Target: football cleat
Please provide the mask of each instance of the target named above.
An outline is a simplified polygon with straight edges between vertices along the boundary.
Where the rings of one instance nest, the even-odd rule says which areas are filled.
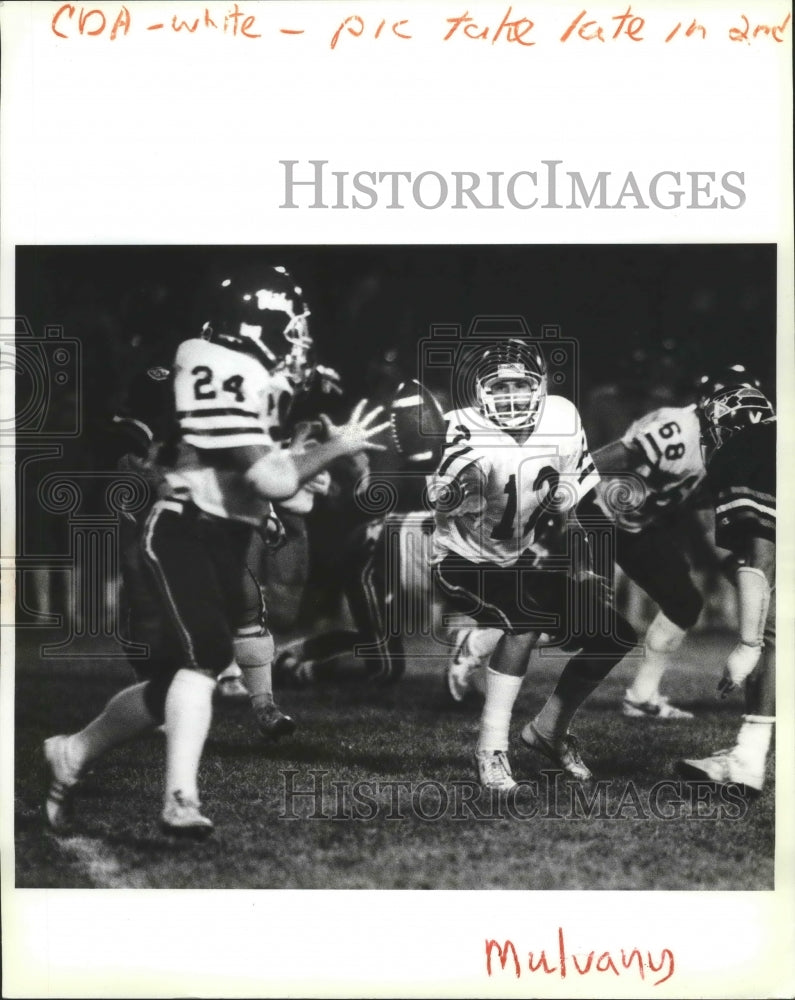
[[[160,827],[163,832],[172,836],[201,840],[210,835],[214,828],[212,821],[201,813],[199,801],[186,799],[178,789],[170,796],[163,809],[160,822]]]
[[[454,650],[445,672],[446,689],[453,701],[460,704],[469,696],[475,693],[473,682],[474,675],[480,663],[480,658],[470,652],[467,641],[470,631],[468,627],[459,630]]]
[[[670,704],[668,698],[658,693],[646,701],[641,703],[632,699],[628,690],[622,702],[622,714],[627,717],[665,720],[678,719],[690,719],[694,717],[693,713]]]
[[[72,766],[68,758],[68,735],[56,735],[44,741],[43,750],[46,772],[46,794],[44,812],[47,823],[52,830],[62,830],[68,823],[68,815],[71,792],[80,779],[80,772]]]
[[[475,753],[475,762],[479,780],[482,787],[499,791],[509,791],[514,788],[518,787],[512,776],[511,768],[506,751],[497,750],[482,750]]]
[[[292,734],[296,728],[296,723],[291,717],[283,713],[273,702],[253,707],[260,734],[267,740],[276,741],[282,737]]]
[[[520,734],[520,739],[525,746],[541,753],[558,766],[570,777],[581,782],[589,782],[593,777],[592,773],[580,756],[576,738],[570,733],[566,733],[561,739],[551,740],[541,734],[537,729],[534,723],[530,722],[523,729]]]
[[[689,780],[708,781],[720,784],[736,784],[744,794],[759,794],[764,786],[764,761],[761,765],[743,759],[739,756],[736,748],[719,750],[712,755],[702,759],[685,759],[677,762],[676,769],[679,775]]]
[[[216,691],[220,699],[228,701],[237,701],[248,700],[249,693],[241,677],[236,675],[222,676],[217,680]]]

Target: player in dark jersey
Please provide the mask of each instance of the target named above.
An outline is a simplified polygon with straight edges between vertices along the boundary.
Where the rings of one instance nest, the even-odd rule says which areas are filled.
[[[687,759],[679,762],[678,771],[686,778],[736,784],[753,794],[762,791],[775,717],[776,420],[772,404],[758,388],[721,379],[706,387],[698,405],[706,463],[708,484],[715,503],[716,544],[731,551],[740,563],[736,572],[739,640],[729,655],[717,690],[723,698],[736,688],[745,688],[745,715],[734,746],[702,759]]]
[[[262,633],[235,642],[250,535],[267,514],[272,500],[288,499],[338,456],[381,447],[369,440],[389,424],[373,425],[380,409],[364,414],[365,400],[355,407],[348,423],[337,427],[324,418],[327,441],[304,453],[279,447],[268,437],[265,420],[271,403],[270,376],[285,352],[302,316],[295,310],[292,285],[282,269],[253,269],[223,279],[214,290],[201,336],[181,342],[174,360],[172,381],[179,438],[174,465],[165,471],[166,484],[148,515],[141,540],[145,560],[158,584],[170,625],[179,642],[180,655],[151,678],[118,692],[96,719],[78,733],[50,737],[43,748],[50,779],[44,814],[53,830],[64,826],[66,800],[88,765],[109,750],[165,721],[166,759],[161,829],[172,835],[205,837],[214,826],[199,808],[198,767],[212,718],[212,697],[218,673],[231,661],[234,643],[254,704],[270,685],[270,661],[263,662]]]

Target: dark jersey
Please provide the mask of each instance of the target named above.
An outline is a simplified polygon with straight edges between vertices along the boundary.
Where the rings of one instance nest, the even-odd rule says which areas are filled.
[[[130,454],[142,459],[150,458],[153,444],[160,445],[169,441],[173,435],[174,421],[173,384],[170,368],[162,366],[152,366],[137,373],[132,379],[122,409],[114,417],[105,439],[103,458],[108,467],[115,467],[124,456]]]
[[[711,456],[707,466],[708,483],[715,501],[715,540],[719,547],[734,550],[740,548],[750,537],[763,538],[775,543],[776,509],[776,424],[774,420],[747,427],[731,438]]]

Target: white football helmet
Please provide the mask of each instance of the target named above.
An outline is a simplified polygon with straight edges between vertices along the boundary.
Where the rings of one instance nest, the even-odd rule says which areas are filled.
[[[515,338],[484,348],[475,369],[475,380],[478,403],[481,413],[505,430],[532,430],[537,423],[547,391],[547,376],[546,365],[537,344]]]

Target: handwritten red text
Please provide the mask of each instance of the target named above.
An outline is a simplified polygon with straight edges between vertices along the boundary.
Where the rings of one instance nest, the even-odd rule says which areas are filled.
[[[343,30],[352,37],[361,37],[365,32],[365,22],[359,15],[352,15],[345,19],[338,27],[332,38],[330,48],[335,49]],[[393,23],[387,32],[401,39],[409,39],[413,37],[406,32],[405,27],[409,22],[405,19]],[[382,19],[373,33],[373,38],[379,38],[387,24],[386,20]]]
[[[493,32],[490,39],[492,44],[496,43],[504,34],[505,42],[515,42],[523,46],[531,46],[536,43],[527,37],[534,26],[534,22],[526,18],[516,18],[511,21],[512,7],[509,6],[499,25]],[[463,15],[446,19],[451,26],[442,40],[447,41],[459,34],[472,39],[488,40],[492,30],[490,26],[481,26],[475,23],[467,10]]]
[[[604,42],[606,39],[605,32],[601,24],[594,20],[583,21],[589,13],[584,9],[574,19],[560,38],[561,42],[566,42],[576,30],[576,36],[586,41],[598,40]],[[625,13],[612,17],[612,21],[618,22],[611,35],[612,41],[624,36],[635,42],[643,41],[643,36],[639,33],[644,29],[645,21],[644,17],[634,16],[629,5]]]
[[[595,949],[587,952],[570,950],[566,944],[563,928],[558,927],[557,947],[548,950],[520,952],[511,939],[506,939],[501,943],[494,939],[485,939],[486,972],[489,977],[502,971],[519,979],[525,972],[559,976],[562,980],[573,974],[583,976],[598,973],[609,973],[617,977],[633,973],[644,982],[647,975],[660,977],[652,980],[652,985],[659,985],[671,978],[675,970],[674,952],[668,948],[662,948],[657,956],[649,950],[642,951],[636,947],[605,950],[597,954]]]
[[[75,27],[79,35],[94,36],[101,35],[105,30],[108,24],[108,20],[101,9],[88,9],[81,7],[78,12],[75,6],[70,4],[65,4],[58,9],[53,17],[51,25],[53,33],[60,38],[67,38],[71,35],[64,32],[71,28],[74,34]],[[119,10],[112,24],[109,36],[114,41],[120,31],[126,35],[129,30],[131,22],[129,10],[123,5]]]

